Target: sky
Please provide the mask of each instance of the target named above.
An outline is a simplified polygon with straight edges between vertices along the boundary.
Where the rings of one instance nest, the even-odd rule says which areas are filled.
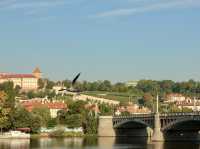
[[[72,79],[78,72],[82,72],[80,79],[89,81],[100,80],[110,80],[114,82],[122,81],[146,79],[164,80],[169,79],[177,81],[183,81],[191,79],[200,80],[200,0],[0,0],[0,72],[30,73],[37,65],[41,68],[44,77],[54,80]]]

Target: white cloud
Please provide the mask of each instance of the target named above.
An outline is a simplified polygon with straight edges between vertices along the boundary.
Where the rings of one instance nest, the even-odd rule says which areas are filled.
[[[55,7],[65,6],[64,5],[69,1],[61,0],[35,0],[31,1],[25,0],[27,1],[19,0],[3,0],[1,1],[0,2],[0,10],[7,11],[12,11],[23,12],[23,14],[28,15],[33,15],[38,13],[42,13],[45,10],[51,9]]]
[[[55,2],[49,1],[39,1],[41,2],[37,2],[21,3],[12,3],[12,4],[7,6],[7,9],[27,9],[34,8],[32,9],[37,8],[52,7],[54,7],[59,5],[63,5],[66,3],[63,1],[53,1]]]
[[[131,8],[122,8],[108,11],[99,13],[94,16],[95,17],[106,17],[117,16],[134,15],[139,13],[143,13],[148,12],[161,10],[165,9],[176,8],[185,8],[193,6],[200,6],[200,0],[167,0],[169,1],[163,0],[155,0],[155,2],[149,3],[148,0],[146,0],[146,3],[142,0],[143,5],[139,7],[134,7],[134,6]],[[136,2],[137,1],[138,3],[138,0],[134,1]],[[134,2],[133,0],[132,2]]]

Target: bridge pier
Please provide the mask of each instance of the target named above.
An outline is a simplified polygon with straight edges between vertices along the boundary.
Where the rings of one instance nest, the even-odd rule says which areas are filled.
[[[154,117],[154,127],[153,132],[152,141],[164,141],[163,131],[162,133],[161,128],[160,117],[159,113],[156,113]]]
[[[113,117],[111,116],[100,116],[99,119],[98,132],[98,136],[101,137],[115,137],[116,135],[115,131],[113,127]]]

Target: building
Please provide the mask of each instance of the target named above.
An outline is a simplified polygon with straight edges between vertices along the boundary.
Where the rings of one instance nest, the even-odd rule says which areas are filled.
[[[37,68],[39,67],[35,68],[33,72],[30,74],[24,74],[8,73],[0,73],[0,83],[3,83],[9,81],[13,82],[15,88],[17,86],[21,87],[22,90],[26,91],[30,90],[34,90],[38,89],[38,81],[41,77],[41,73],[42,74],[39,68]]]
[[[173,93],[172,94],[168,94],[166,97],[165,101],[163,102],[167,103],[171,103],[185,101],[186,99],[186,97],[181,94]]]
[[[127,83],[126,81],[126,86],[131,87],[136,87],[138,83],[138,81],[128,81]]]
[[[67,105],[63,102],[65,101],[50,101],[46,99],[34,98],[36,99],[26,100],[21,100],[20,103],[23,107],[30,112],[34,109],[37,108],[43,107],[47,107],[50,111],[51,118],[56,118],[57,116],[58,111],[62,110],[67,109]]]
[[[178,108],[181,109],[185,108],[190,109],[193,111],[200,111],[200,101],[196,99],[192,99],[188,98],[184,101],[180,101],[175,103]]]
[[[118,107],[115,113],[117,115],[121,115],[121,113],[126,112],[130,113],[131,114],[144,114],[151,113],[151,110],[145,107],[140,107],[139,105],[130,103],[126,106],[122,106]]]

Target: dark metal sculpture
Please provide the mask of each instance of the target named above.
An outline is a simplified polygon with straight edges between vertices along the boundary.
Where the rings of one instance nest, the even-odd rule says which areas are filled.
[[[71,87],[66,89],[65,90],[64,88],[58,91],[66,91],[75,93],[80,92],[80,91],[74,88],[74,86],[76,83],[81,74],[80,72],[73,80],[71,84]]]

